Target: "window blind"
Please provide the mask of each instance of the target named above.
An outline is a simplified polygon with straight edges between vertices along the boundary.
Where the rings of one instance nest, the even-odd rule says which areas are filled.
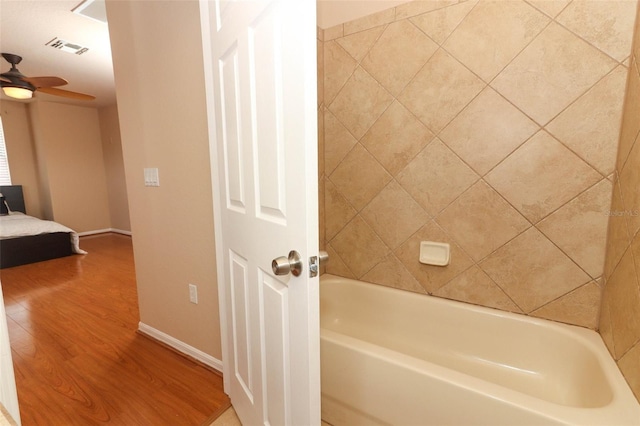
[[[0,185],[11,185],[11,180],[8,159],[6,147],[5,142],[1,116],[0,119]]]

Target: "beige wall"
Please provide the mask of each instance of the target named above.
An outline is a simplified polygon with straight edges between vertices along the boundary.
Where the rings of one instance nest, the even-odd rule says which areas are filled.
[[[616,179],[609,223],[605,269],[605,281],[600,318],[600,332],[612,355],[631,386],[636,396],[640,401],[640,233],[640,196],[638,190],[640,183],[640,73],[638,61],[640,57],[640,9],[636,23],[633,54],[628,78],[623,120],[616,169]]]
[[[0,104],[0,115],[3,121],[3,125],[11,175],[13,184],[22,185],[26,210],[32,216],[43,218],[43,212],[40,200],[38,170],[27,104],[18,102],[2,100]]]
[[[215,255],[212,196],[198,3],[194,1],[107,1],[107,7],[117,91],[118,107],[132,231],[141,321],[221,360],[221,349]],[[144,187],[143,169],[147,167],[158,167],[160,187]],[[188,283],[198,285],[199,304],[189,303]]]
[[[110,223],[106,181],[98,112],[94,108],[39,101],[29,106],[32,110],[32,122],[39,130],[35,135],[35,144],[45,162],[49,193],[51,198],[52,219],[79,232],[98,230],[110,228]]]
[[[322,31],[324,67],[323,95],[326,246],[331,258],[327,272],[400,288],[594,328],[598,322],[606,233],[621,115],[636,1],[586,2],[466,1],[462,2],[412,2]],[[444,267],[419,264],[419,242],[426,240],[450,243],[452,250],[451,265]],[[605,22],[608,32],[599,33]]]
[[[117,105],[99,109],[100,127],[105,170],[107,183],[108,195],[108,202],[110,217],[110,225],[114,230],[127,231],[131,230],[130,224],[123,156],[118,115]]]

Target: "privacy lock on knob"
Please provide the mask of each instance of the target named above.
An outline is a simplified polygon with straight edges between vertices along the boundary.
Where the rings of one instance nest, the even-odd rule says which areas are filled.
[[[277,258],[272,261],[272,270],[275,275],[286,275],[290,273],[297,277],[302,273],[302,259],[297,251],[293,250],[294,251],[290,251],[288,257],[281,256]]]

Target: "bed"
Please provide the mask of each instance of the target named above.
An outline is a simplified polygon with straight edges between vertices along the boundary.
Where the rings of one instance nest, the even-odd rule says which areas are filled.
[[[42,220],[26,215],[22,186],[17,184],[10,186],[0,186],[0,192],[4,197],[9,212],[0,216],[0,269],[68,256],[74,254],[86,254],[79,246],[79,238],[76,232],[56,222]]]

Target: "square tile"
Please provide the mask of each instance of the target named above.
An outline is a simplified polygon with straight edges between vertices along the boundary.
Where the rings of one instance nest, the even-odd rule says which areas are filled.
[[[631,389],[638,400],[640,400],[640,342],[639,342],[631,349],[618,361],[618,365],[623,375],[627,381]]]
[[[362,62],[362,67],[377,80],[393,95],[397,96],[412,78],[435,52],[439,48],[436,44],[413,24],[407,20],[401,20],[388,25]]]
[[[423,208],[395,181],[391,181],[361,212],[362,217],[390,249],[395,249],[427,222],[430,218]]]
[[[326,218],[325,219],[325,237],[328,242],[343,229],[346,224],[356,216],[357,212],[342,195],[331,181],[327,179],[325,181],[325,191],[324,196]]]
[[[435,296],[446,298],[507,311],[521,313],[520,309],[481,269],[476,266],[472,266],[435,292]]]
[[[521,52],[496,78],[491,86],[542,126],[548,122],[617,65],[615,61],[557,24],[553,22]]]
[[[601,288],[593,281],[581,287],[580,287],[532,312],[531,315],[537,317],[580,326],[592,329],[597,329],[601,297]]]
[[[627,250],[605,286],[604,293],[604,297],[608,299],[610,313],[611,327],[615,349],[615,358],[618,359],[632,347],[640,338],[640,292],[638,288],[638,282],[631,250]]]
[[[479,261],[529,227],[530,223],[512,207],[495,191],[487,185],[484,181],[480,181],[457,199],[436,218],[437,223],[475,260]]]
[[[480,175],[484,175],[537,131],[540,127],[492,89],[487,87],[440,133],[439,137]]]
[[[397,96],[401,91],[423,66],[438,48],[438,45],[417,28],[409,20],[401,20],[388,25],[380,37],[363,60],[361,64],[364,69],[379,82],[393,95]]]
[[[599,328],[598,330],[608,350],[612,357],[615,357],[615,346],[613,340],[612,330],[611,329],[610,312],[608,300],[605,293],[602,291],[601,300],[601,305],[599,321]]]
[[[410,18],[411,22],[419,28],[437,43],[442,44],[451,34],[478,2],[477,0],[471,0],[452,5],[448,7],[442,8]]]
[[[556,17],[572,0],[525,0],[525,1],[551,17]]]
[[[391,254],[362,277],[364,281],[385,286],[414,292],[426,295],[426,291],[393,254]]]
[[[414,0],[396,6],[396,20],[407,18],[432,11],[450,7],[458,3],[460,0]]]
[[[323,98],[326,105],[330,104],[340,91],[356,69],[357,63],[336,41],[323,42],[323,70],[324,76],[323,87],[324,91]]]
[[[393,252],[411,274],[421,285],[426,290],[430,293],[434,292],[472,265],[473,261],[458,245],[455,241],[442,230],[435,222],[431,221],[423,227],[403,244]],[[450,263],[446,266],[436,266],[419,263],[420,241],[430,241],[446,243],[450,244]]]
[[[526,314],[591,281],[590,277],[576,265],[540,232],[536,228],[532,227],[513,240],[501,247],[489,256],[479,265],[510,297]]]
[[[428,145],[396,176],[400,185],[433,217],[480,178],[447,147],[437,138]]]
[[[337,39],[336,42],[358,62],[362,60],[386,28],[386,26],[379,26],[371,29],[356,33]]]
[[[624,208],[619,183],[615,181],[612,193],[612,200],[611,209],[609,213],[609,219],[607,245],[605,260],[604,273],[605,278],[608,279],[620,260],[625,251],[632,241],[628,231],[626,218],[624,215]]]
[[[536,225],[543,233],[594,279],[603,275],[607,235],[607,230],[612,193],[612,184],[606,178],[566,204]]]
[[[596,169],[606,176],[612,173],[615,167],[622,115],[627,69],[619,65],[615,70],[600,81],[546,126],[547,130]]]
[[[358,279],[355,275],[347,266],[330,244],[325,247],[331,261],[325,265],[326,273],[336,275],[342,277],[353,279]]]
[[[330,111],[325,109],[323,116],[324,130],[324,150],[323,154],[324,160],[324,173],[329,176],[345,157],[353,148],[357,142],[351,134]]]
[[[399,96],[398,100],[422,121],[431,131],[438,132],[443,128],[485,87],[484,83],[464,66],[443,50],[438,50],[418,73]]]
[[[623,60],[630,54],[637,6],[637,1],[621,0],[600,1],[586,0],[575,0],[555,19],[560,23],[609,55],[618,61]]]
[[[626,218],[629,234],[634,237],[640,228],[640,192],[638,188],[640,187],[640,143],[636,142],[633,146],[626,163],[618,175],[620,187],[624,208],[624,217]]]
[[[526,3],[522,1],[490,1],[481,1],[466,17],[444,44],[444,48],[465,65],[487,82],[491,81],[517,54],[539,34],[550,21],[548,17]]]
[[[349,269],[354,273],[357,278],[360,278],[385,258],[389,254],[390,250],[360,216],[356,216],[331,242],[331,246]]]
[[[409,163],[434,137],[433,133],[402,105],[395,100],[363,137],[360,141],[367,149],[386,169],[390,174],[395,175]]]
[[[622,125],[620,132],[619,144],[617,156],[617,167],[620,172],[627,159],[633,145],[640,134],[640,120],[636,119],[640,116],[640,74],[636,68],[637,64],[636,60],[633,60],[629,72],[626,93],[626,98],[624,103]]]
[[[393,179],[376,160],[359,144],[357,144],[329,177],[331,181],[345,198],[359,211],[367,204]]]
[[[390,8],[350,21],[344,23],[344,34],[345,36],[370,29],[379,26],[393,22],[395,18],[395,8]]]
[[[363,69],[363,68],[358,67],[337,96],[329,106],[329,108],[334,114],[357,139],[360,139],[393,101],[393,97],[372,77]]]
[[[602,179],[601,175],[547,133],[541,130],[484,177],[487,182],[534,224],[562,205],[567,202],[586,189]]]

